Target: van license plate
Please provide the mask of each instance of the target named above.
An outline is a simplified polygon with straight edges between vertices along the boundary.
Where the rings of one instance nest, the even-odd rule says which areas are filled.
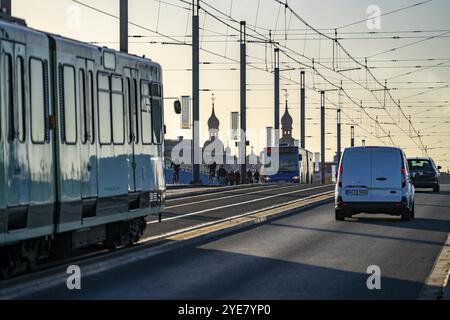
[[[368,194],[368,190],[366,189],[348,189],[350,190],[346,190],[346,195],[353,196],[367,196]]]

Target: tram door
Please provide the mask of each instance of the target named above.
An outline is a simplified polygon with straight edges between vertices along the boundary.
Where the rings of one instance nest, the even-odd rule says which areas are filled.
[[[83,58],[77,58],[77,96],[79,121],[80,125],[78,130],[81,131],[80,137],[81,143],[80,158],[81,156],[81,195],[83,200],[97,198],[98,191],[97,174],[97,149],[95,129],[96,118],[95,97],[95,87],[94,62]],[[92,214],[96,211],[91,211]]]
[[[139,106],[138,94],[139,90],[138,83],[138,71],[134,69],[126,68],[124,70],[126,79],[125,86],[126,86],[127,114],[127,133],[128,176],[128,189],[130,193],[142,190],[142,176],[137,173],[140,149],[139,148],[139,129],[140,127],[139,114],[138,110]]]
[[[1,90],[1,112],[4,119],[6,136],[4,138],[6,152],[5,165],[7,169],[8,188],[7,189],[7,205],[10,207],[28,206],[29,198],[29,177],[28,154],[26,149],[25,114],[25,70],[24,66],[25,60],[25,46],[5,41],[1,41],[1,75],[2,81],[0,82]]]

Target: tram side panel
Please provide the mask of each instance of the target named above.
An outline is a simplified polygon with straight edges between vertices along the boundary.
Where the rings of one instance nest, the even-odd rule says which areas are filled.
[[[0,59],[1,113],[0,117],[1,123],[1,189],[0,245],[5,245],[23,240],[51,235],[53,231],[54,198],[54,172],[53,143],[49,119],[52,114],[51,108],[52,100],[49,92],[50,70],[50,60],[48,40],[45,35],[25,28],[21,26],[0,23],[0,28],[8,33],[8,39],[4,39],[4,34],[0,33],[0,40],[2,51]]]
[[[107,66],[104,54],[106,50],[67,39],[47,35],[20,26],[5,24],[4,30],[8,29],[8,41],[4,40],[0,31],[0,44],[10,48],[11,63],[6,66],[3,52],[0,58],[0,133],[0,246],[16,243],[23,240],[58,234],[73,235],[75,230],[87,230],[120,221],[125,221],[161,211],[164,205],[165,185],[163,170],[163,96],[161,67],[157,64],[144,59],[116,53],[114,69]],[[125,86],[123,69],[125,65],[136,70],[136,120],[140,126],[132,156],[135,160],[135,188],[131,190],[129,172],[130,155],[126,148],[128,123],[125,118]],[[140,194],[138,206],[131,204],[130,195],[134,191]],[[99,240],[106,237],[103,232],[89,241]],[[5,65],[8,70],[9,82],[5,80]],[[12,126],[17,131],[8,139]],[[21,102],[24,108],[16,108]],[[15,119],[13,124],[9,123],[9,119]],[[86,107],[91,111],[86,116]],[[23,86],[12,85],[23,82]],[[8,93],[12,97],[7,101]]]
[[[153,67],[153,74],[152,76],[154,85],[153,88],[153,110],[155,111],[152,115],[152,123],[155,149],[155,153],[153,157],[154,173],[155,185],[154,189],[157,196],[157,201],[152,203],[157,212],[164,210],[166,187],[164,168],[164,137],[165,133],[164,118],[164,93],[162,69],[160,65],[155,63]]]
[[[140,153],[136,154],[138,166],[138,170],[135,174],[141,174],[143,192],[149,200],[147,212],[152,214],[160,212],[163,208],[165,189],[165,183],[163,171],[163,143],[164,139],[163,124],[163,99],[162,76],[161,67],[154,62],[149,65],[141,68],[140,89],[140,107],[141,133],[140,131],[141,146]],[[140,213],[129,213],[134,216]]]
[[[128,197],[127,156],[125,150],[125,116],[124,81],[116,58],[113,66],[105,64],[103,50],[66,39],[57,40],[63,50],[57,50],[58,60],[60,105],[59,103],[60,125],[60,148],[59,152],[61,167],[59,179],[61,185],[60,206],[58,231],[62,232],[89,227],[101,226],[119,221],[126,221],[129,208]],[[66,71],[70,80],[75,79],[75,96],[71,95],[72,104],[76,108],[71,112],[66,108],[65,93],[70,91],[66,86],[72,87],[72,83],[66,84]],[[92,241],[100,240],[105,237],[105,228],[100,228]],[[71,144],[66,141],[68,134],[61,130],[67,126],[72,132]],[[76,120],[70,124],[62,117],[66,115]],[[71,69],[75,68],[75,76]]]
[[[124,81],[122,75],[114,70],[108,70],[100,67],[97,72],[97,89],[98,137],[98,198],[97,217],[104,223],[108,223],[121,220],[126,220],[129,208],[128,203],[128,177],[127,162],[128,158],[125,151],[125,140],[124,93]]]
[[[74,49],[60,41],[55,41],[54,54],[54,64],[53,64],[55,79],[54,85],[56,96],[56,106],[55,113],[58,120],[56,141],[57,149],[56,157],[58,165],[57,175],[58,197],[58,203],[57,232],[60,233],[74,230],[82,226],[81,184],[80,149],[80,142],[81,138],[78,130],[81,124],[79,115],[80,111],[78,106],[79,100],[76,93],[78,88],[75,52],[71,52]]]
[[[29,112],[25,112],[30,124],[29,132],[27,136],[28,146],[27,155],[29,159],[29,216],[28,220],[29,228],[34,229],[38,232],[28,232],[27,237],[30,238],[52,234],[54,230],[54,222],[56,193],[55,184],[55,153],[53,129],[49,119],[54,116],[53,111],[54,100],[51,95],[51,64],[48,38],[42,34],[33,34],[29,33],[27,39],[27,53],[28,73],[25,67],[25,80],[28,75],[28,88],[25,95],[29,94],[29,99],[24,99],[29,105]]]

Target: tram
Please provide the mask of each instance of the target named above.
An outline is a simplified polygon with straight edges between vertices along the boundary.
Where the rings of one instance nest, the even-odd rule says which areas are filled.
[[[136,243],[145,231],[147,215],[160,213],[164,208],[165,190],[163,155],[164,130],[162,70],[160,65],[148,59],[95,46],[29,28],[22,20],[0,16],[0,269],[3,276],[10,274],[19,268],[31,268],[40,258],[55,254],[64,254],[73,249],[100,243],[112,248]]]

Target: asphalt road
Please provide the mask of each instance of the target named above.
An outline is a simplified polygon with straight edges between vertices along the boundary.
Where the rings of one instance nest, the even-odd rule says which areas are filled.
[[[292,184],[279,184],[275,185],[251,185],[242,189],[224,191],[219,193],[192,196],[175,199],[170,199],[166,201],[166,209],[162,216],[162,223],[159,223],[157,215],[148,217],[148,224],[145,236],[154,236],[177,230],[191,227],[202,224],[219,220],[265,208],[299,199],[320,193],[333,190],[335,186],[319,186]]]
[[[399,218],[381,215],[360,215],[355,219],[339,222],[334,220],[333,204],[324,205],[308,211],[272,222],[257,228],[251,228],[195,246],[185,248],[145,260],[102,274],[82,279],[82,291],[70,291],[62,286],[41,292],[29,298],[80,299],[416,299],[450,231],[450,185],[445,185],[439,195],[428,191],[418,192],[416,200],[416,219],[410,222],[401,222]],[[377,264],[381,270],[381,290],[368,290],[366,284],[368,276],[366,267]]]

